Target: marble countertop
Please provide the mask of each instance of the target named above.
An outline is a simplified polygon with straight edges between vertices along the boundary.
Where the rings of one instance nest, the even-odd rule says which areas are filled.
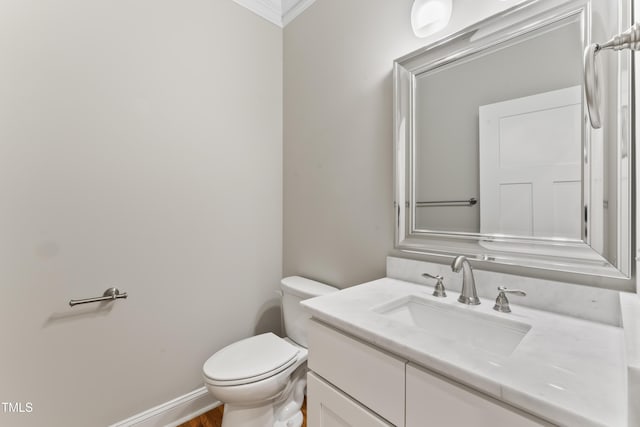
[[[327,295],[307,300],[302,303],[313,317],[410,361],[439,373],[556,424],[571,426],[627,426],[627,395],[624,335],[622,328],[546,312],[517,305],[517,297],[511,298],[512,314],[498,313],[492,309],[494,301],[485,299],[478,306],[466,306],[457,302],[457,293],[451,292],[447,298],[434,298],[431,287],[389,278],[383,278]],[[448,339],[436,336],[423,328],[409,325],[373,310],[387,302],[412,295],[484,314],[528,324],[531,328],[513,352],[504,356],[456,342],[454,337]]]
[[[640,295],[634,294],[621,293],[620,298],[623,324],[625,337],[628,387],[629,417],[629,426],[640,426]]]

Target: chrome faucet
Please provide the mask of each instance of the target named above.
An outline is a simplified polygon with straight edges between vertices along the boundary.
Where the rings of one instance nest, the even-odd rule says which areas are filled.
[[[451,264],[452,271],[457,273],[463,268],[463,273],[462,292],[458,299],[460,303],[471,305],[476,305],[480,304],[480,299],[478,298],[472,269],[466,257],[461,255],[456,257]]]

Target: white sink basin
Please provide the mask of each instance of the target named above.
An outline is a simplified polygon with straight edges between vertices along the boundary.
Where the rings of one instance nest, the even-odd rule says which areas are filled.
[[[439,303],[428,299],[412,295],[398,299],[377,307],[373,311],[404,324],[419,328],[431,335],[448,341],[457,346],[465,346],[504,356],[511,354],[531,328],[528,324],[479,312],[472,307],[460,306]]]

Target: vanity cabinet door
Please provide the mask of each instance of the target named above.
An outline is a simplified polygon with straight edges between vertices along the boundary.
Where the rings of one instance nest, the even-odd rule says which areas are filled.
[[[552,426],[544,421],[474,391],[410,364],[406,364],[406,427],[455,426],[493,427],[500,426],[519,427]]]
[[[311,320],[307,326],[309,351],[308,362],[309,369],[351,397],[374,411],[382,417],[398,427],[404,425],[405,409],[404,395],[405,391],[405,365],[406,361],[363,342],[324,324]]]
[[[309,427],[392,427],[392,425],[383,420],[367,409],[315,375],[313,372],[309,372],[307,379],[307,421]]]

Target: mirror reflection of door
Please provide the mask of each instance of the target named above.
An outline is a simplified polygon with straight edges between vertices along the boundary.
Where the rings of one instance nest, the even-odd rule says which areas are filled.
[[[567,88],[492,104],[479,106],[480,196],[480,232],[494,234],[581,239],[581,208],[582,204],[581,171],[582,86],[575,86]]]

